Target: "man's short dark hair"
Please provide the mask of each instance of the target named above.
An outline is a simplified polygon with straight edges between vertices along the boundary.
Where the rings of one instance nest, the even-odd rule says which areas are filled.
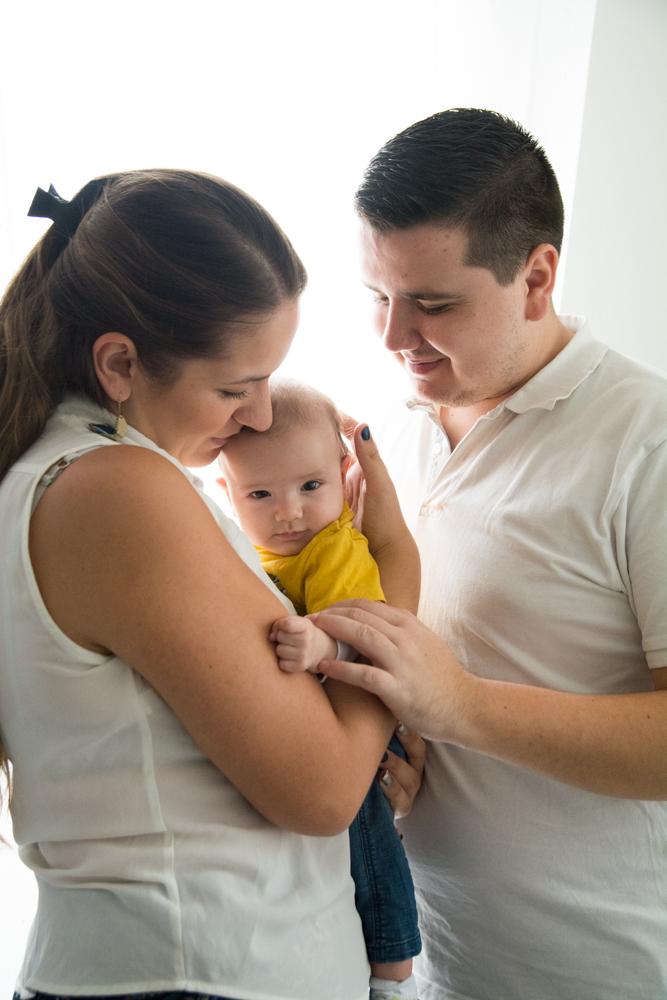
[[[535,247],[546,242],[560,251],[563,232],[563,204],[555,174],[541,146],[521,125],[495,112],[467,108],[446,110],[414,124],[387,142],[371,160],[355,198],[355,206],[361,218],[375,230],[403,229],[425,222],[463,228],[468,238],[466,264],[491,269],[500,285],[510,284]]]

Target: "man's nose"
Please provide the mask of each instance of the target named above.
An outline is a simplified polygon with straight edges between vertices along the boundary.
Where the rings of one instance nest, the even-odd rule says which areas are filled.
[[[404,303],[397,301],[389,304],[386,309],[382,337],[383,344],[386,349],[394,353],[407,350],[415,350],[422,344],[422,338],[415,321],[414,313],[410,307],[412,303]]]

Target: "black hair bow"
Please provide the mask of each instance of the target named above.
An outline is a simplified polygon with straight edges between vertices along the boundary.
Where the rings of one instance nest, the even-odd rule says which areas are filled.
[[[80,220],[80,214],[75,208],[72,202],[67,201],[59,195],[54,187],[50,184],[48,192],[38,187],[27,214],[31,217],[46,218],[54,222],[59,233],[68,238],[72,236]]]
[[[94,178],[86,184],[71,201],[67,201],[60,196],[51,184],[48,191],[38,188],[28,211],[28,216],[52,219],[54,223],[56,231],[68,240],[72,237],[84,216],[100,196],[111,177]]]

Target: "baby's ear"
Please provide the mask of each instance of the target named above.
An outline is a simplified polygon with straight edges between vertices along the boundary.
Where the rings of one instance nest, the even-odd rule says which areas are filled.
[[[345,482],[346,474],[354,460],[352,455],[348,451],[341,459],[341,465],[340,463],[341,472],[341,476],[344,484]]]
[[[220,485],[227,495],[230,500],[229,490],[228,486],[227,481],[224,477],[219,477],[215,479],[219,486]]]

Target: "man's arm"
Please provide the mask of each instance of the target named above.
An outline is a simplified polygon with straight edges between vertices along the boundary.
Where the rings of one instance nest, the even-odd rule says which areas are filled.
[[[411,729],[432,740],[449,742],[532,770],[552,778],[600,794],[633,799],[667,799],[667,666],[654,670],[656,691],[624,694],[576,694],[481,678],[463,669],[444,642],[411,615],[401,610],[357,600],[319,614],[315,622],[333,637],[350,643],[371,661],[372,665],[323,662],[321,671],[376,694]]]
[[[625,495],[621,497],[613,519],[616,551],[630,605],[636,618],[655,687],[655,691],[577,694],[534,686],[485,679],[463,669],[445,643],[411,616],[393,609],[361,604],[318,616],[317,623],[335,637],[353,643],[375,666],[321,664],[321,670],[375,692],[408,727],[431,739],[447,741],[600,794],[637,799],[667,799],[667,634],[665,630],[667,539],[664,498],[667,487],[667,441],[639,456]]]
[[[652,692],[597,695],[572,694],[519,685],[480,680],[469,689],[467,718],[454,742],[496,758],[524,766],[553,778],[597,793],[624,798],[658,800],[667,799],[667,671],[667,667],[653,671],[656,690]]]

